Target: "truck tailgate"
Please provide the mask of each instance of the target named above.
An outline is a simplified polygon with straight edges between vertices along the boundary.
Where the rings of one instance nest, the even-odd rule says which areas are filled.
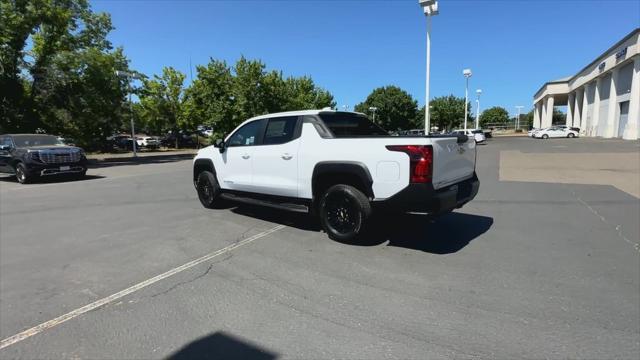
[[[434,154],[433,159],[433,185],[436,190],[467,179],[473,176],[475,170],[476,152],[476,144],[474,139],[470,138],[464,143],[458,143],[458,137],[431,137]]]

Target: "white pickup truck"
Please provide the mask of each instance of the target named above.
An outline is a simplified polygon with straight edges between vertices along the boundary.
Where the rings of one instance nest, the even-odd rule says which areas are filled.
[[[225,201],[242,202],[313,214],[319,218],[322,227],[330,238],[343,241],[353,240],[359,235],[373,212],[382,209],[440,214],[459,208],[476,196],[480,184],[475,173],[476,145],[474,139],[463,135],[401,137],[391,136],[361,113],[318,110],[308,110],[272,114],[255,117],[244,122],[223,140],[217,140],[215,145],[200,150],[194,159],[193,180],[201,203],[208,208],[215,208]]]

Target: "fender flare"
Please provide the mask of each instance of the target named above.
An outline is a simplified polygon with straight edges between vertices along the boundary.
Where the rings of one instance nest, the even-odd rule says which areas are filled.
[[[364,187],[364,192],[367,197],[374,198],[374,194],[372,186],[373,184],[373,179],[366,165],[360,162],[352,161],[323,161],[325,162],[320,162],[315,165],[312,175],[312,192],[315,196],[318,183],[318,179],[325,174],[346,174],[357,177]]]
[[[215,176],[216,174],[215,167],[212,160],[204,158],[199,158],[201,159],[197,159],[194,161],[193,170],[193,178],[194,184],[197,180],[198,175],[202,170],[203,169],[209,171],[211,171]]]

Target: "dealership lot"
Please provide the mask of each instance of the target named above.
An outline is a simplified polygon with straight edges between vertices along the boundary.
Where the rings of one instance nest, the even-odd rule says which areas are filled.
[[[479,147],[477,171],[482,185],[477,198],[458,212],[433,220],[420,215],[377,219],[377,227],[361,244],[343,244],[329,240],[309,218],[284,212],[246,207],[210,211],[201,207],[191,182],[191,161],[179,160],[95,168],[86,181],[20,185],[7,178],[0,179],[0,339],[6,339],[70,312],[69,318],[60,319],[4,344],[0,358],[184,358],[221,353],[226,358],[477,358],[634,358],[640,351],[640,202],[633,192],[639,170],[628,165],[640,151],[639,142],[590,139],[563,139],[543,141],[526,138],[497,138]],[[560,157],[568,170],[557,183],[544,164]],[[585,170],[583,164],[592,154],[611,158],[604,169],[598,162]],[[604,185],[610,171],[625,179],[619,186]],[[533,167],[547,173],[529,181]],[[528,166],[526,153],[535,157],[535,166]],[[87,311],[75,311],[88,304],[96,304]],[[113,300],[95,303],[111,296]]]

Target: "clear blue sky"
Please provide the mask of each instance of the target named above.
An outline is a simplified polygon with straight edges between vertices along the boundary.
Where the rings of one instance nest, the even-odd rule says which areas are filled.
[[[110,12],[115,29],[109,37],[115,46],[123,46],[133,68],[149,75],[160,73],[163,66],[172,66],[189,75],[189,57],[194,65],[206,64],[211,57],[233,63],[242,55],[263,60],[269,69],[282,69],[285,75],[310,75],[316,83],[332,92],[339,106],[346,104],[351,107],[364,100],[374,87],[394,84],[406,90],[424,105],[426,20],[416,0],[393,1],[129,1],[93,0],[93,10]],[[464,97],[463,68],[471,68],[474,74],[470,81],[470,94],[482,88],[481,107],[503,106],[513,113],[516,105],[524,105],[527,112],[532,106],[532,95],[546,81],[574,74],[624,36],[640,25],[640,0],[606,1],[537,1],[469,1],[439,0],[440,14],[433,19],[432,34],[431,97],[452,94]]]

